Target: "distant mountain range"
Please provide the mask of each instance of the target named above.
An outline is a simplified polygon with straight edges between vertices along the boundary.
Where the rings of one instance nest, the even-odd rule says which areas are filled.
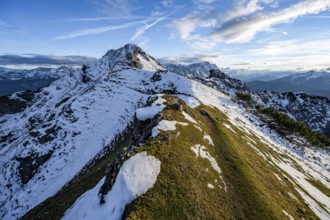
[[[49,83],[54,81],[59,78],[63,76],[69,75],[73,70],[72,68],[62,66],[58,68],[39,68],[28,70],[12,69],[0,67],[0,96],[8,95],[12,93],[27,90],[31,90],[33,91],[38,89],[49,85]]]
[[[177,74],[192,78],[195,77],[208,77],[209,75],[210,70],[217,69],[219,68],[214,64],[207,62],[201,62],[199,63],[194,63],[189,65],[185,65],[169,63],[162,63],[163,66],[169,71],[177,73]]]
[[[292,74],[288,76],[268,81],[263,80],[259,80],[247,82],[247,84],[252,91],[262,91],[267,90],[279,92],[303,92],[310,95],[322,96],[330,98],[330,72],[326,72],[308,71],[310,72],[296,74]]]
[[[231,77],[239,79],[245,82],[258,81],[269,81],[274,80],[292,75],[298,73],[297,71],[285,71],[265,70],[260,70],[242,69],[238,69],[224,68],[226,69],[221,69],[225,72]]]

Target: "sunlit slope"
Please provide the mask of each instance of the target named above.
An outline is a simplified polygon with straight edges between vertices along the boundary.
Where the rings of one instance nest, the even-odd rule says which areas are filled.
[[[160,132],[158,136],[148,142],[147,147],[141,148],[141,151],[147,150],[149,154],[153,155],[162,162],[161,171],[154,187],[127,207],[125,211],[124,217],[130,219],[218,219],[241,218],[248,219],[252,217],[256,219],[283,219],[289,216],[294,218],[317,219],[315,215],[295,188],[304,191],[302,187],[296,185],[294,179],[271,160],[285,161],[294,163],[288,155],[281,155],[274,151],[256,136],[238,128],[229,121],[227,116],[215,107],[202,105],[194,109],[184,104],[183,113],[172,108],[165,109],[162,114],[163,120],[175,121],[188,123],[188,125],[177,125],[176,130]],[[168,97],[168,102],[176,98]]]

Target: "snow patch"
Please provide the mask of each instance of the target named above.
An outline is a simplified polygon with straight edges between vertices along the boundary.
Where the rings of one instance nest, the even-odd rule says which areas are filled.
[[[98,192],[104,181],[104,177],[94,188],[84,193],[80,198],[78,198],[72,207],[66,211],[65,216],[61,219],[65,220],[82,219],[104,220],[102,219],[121,219],[125,206],[141,195],[147,192],[155,183],[160,172],[160,168],[161,162],[153,156],[148,156],[146,152],[142,152],[135,155],[123,163],[118,174],[112,190],[105,196],[105,204],[100,205],[100,199],[98,196]]]
[[[141,121],[145,121],[145,120],[153,118],[154,116],[163,110],[163,107],[159,106],[149,106],[151,107],[138,108],[136,111],[136,117]]]
[[[237,133],[231,126],[225,123],[223,123],[224,126],[230,130],[235,133]]]
[[[216,161],[215,158],[214,158],[206,151],[206,147],[198,144],[192,147],[191,148],[193,152],[198,156],[196,157],[201,157],[206,159],[210,161],[212,168],[220,175],[222,171],[221,170]]]
[[[200,102],[195,98],[191,96],[181,95],[177,95],[177,97],[183,100],[186,104],[187,105],[192,108],[198,107],[200,104]]]
[[[182,113],[185,118],[186,119],[191,122],[197,124],[197,123],[190,115],[183,111],[182,112]]]
[[[203,139],[208,141],[210,145],[214,146],[213,140],[212,139],[208,134],[204,134],[203,138],[205,138]]]
[[[295,219],[284,210],[282,210],[282,213],[288,217],[289,217],[290,220],[294,220]]]
[[[219,174],[219,178],[220,178],[224,186],[224,191],[227,191],[227,186],[221,174],[222,172],[216,161],[206,150],[205,146],[199,145],[199,144],[192,147],[191,146],[192,151],[196,154],[197,157],[201,157],[207,159],[211,163],[211,167]],[[223,186],[219,185],[220,188],[223,188],[221,187]]]
[[[199,126],[195,125],[193,126],[200,131],[201,133],[202,131],[202,130]]]
[[[180,124],[181,125],[186,126],[189,124],[184,122],[171,121],[165,120],[161,120],[152,130],[152,137],[156,137],[159,133],[159,130],[168,131],[172,131],[176,130],[176,124]]]

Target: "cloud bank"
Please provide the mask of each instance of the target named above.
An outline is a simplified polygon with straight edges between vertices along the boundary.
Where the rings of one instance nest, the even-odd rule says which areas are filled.
[[[28,54],[22,55],[24,56],[18,55],[14,55],[6,54],[4,55],[0,55],[0,65],[24,65],[22,64],[31,65],[80,65],[85,64],[91,62],[95,60],[95,58],[84,56],[70,56],[48,55]]]

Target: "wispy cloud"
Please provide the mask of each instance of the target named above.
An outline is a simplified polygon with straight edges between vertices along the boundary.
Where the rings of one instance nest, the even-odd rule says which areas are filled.
[[[149,24],[146,22],[144,26],[140,27],[134,35],[130,40],[131,41],[132,41],[138,38],[143,35],[143,33],[160,22],[166,19],[168,19],[168,17],[175,13],[178,9],[182,8],[182,6],[177,6],[179,7],[176,7],[173,11],[166,15],[158,18],[153,21],[153,22]]]
[[[167,15],[168,16],[164,16],[157,19],[151,23],[149,24],[146,23],[143,27],[140,28],[130,40],[131,41],[132,41],[136,39],[141,36],[144,32],[155,25],[164,20],[169,16]]]
[[[234,66],[247,66],[251,64],[247,62],[238,62],[240,63],[231,64]]]
[[[98,28],[86,29],[80,30],[69,34],[58,36],[53,39],[58,40],[72,39],[77,37],[89,35],[98,34],[110,31],[115,30],[123,29],[133,27],[139,24],[146,22],[146,20],[142,20],[142,21],[131,22],[119,25],[114,25],[99,27]]]
[[[42,21],[45,22],[91,22],[98,21],[115,20],[122,20],[139,19],[143,19],[147,17],[143,16],[107,16],[105,17],[94,17],[78,18],[64,19],[48,21]]]
[[[250,56],[261,56],[259,57],[265,56],[269,57],[270,56],[274,56],[280,57],[305,54],[314,55],[321,55],[326,56],[330,59],[330,39],[315,39],[307,42],[302,40],[291,40],[275,41],[269,42],[264,46],[257,49],[251,49],[246,51],[246,54]]]
[[[181,18],[173,21],[170,26],[173,27],[178,30],[180,37],[180,39],[186,42],[186,43],[194,48],[199,49],[212,49],[216,45],[214,42],[210,41],[208,37],[202,36],[199,34],[194,33],[197,29],[206,28],[211,28],[216,26],[217,25],[217,21],[213,16],[213,18],[205,15],[205,14],[199,12],[195,12],[183,18]]]
[[[319,19],[330,19],[330,15],[315,15],[313,16],[305,16],[302,18],[306,18]]]
[[[278,0],[248,0],[250,1],[241,0],[235,5],[233,9],[224,14],[222,21],[225,22],[238,18],[240,18],[244,16],[250,15],[258,11],[260,11],[264,9],[264,6],[262,5],[268,5],[273,4],[278,2]]]
[[[194,11],[186,16],[176,20],[171,23],[171,26],[178,31],[180,39],[196,49],[211,49],[220,43],[241,43],[248,42],[255,38],[259,32],[274,32],[273,28],[280,24],[292,22],[298,18],[309,15],[314,15],[317,17],[319,13],[330,9],[330,0],[302,0],[297,3],[282,9],[276,10],[278,7],[281,0],[239,0],[235,2],[234,7],[225,13],[220,13],[214,6],[212,10],[206,12],[198,8]],[[211,0],[208,2],[211,7],[215,1]],[[203,2],[197,0],[194,2],[196,3]],[[322,16],[319,18],[327,18],[327,16]],[[282,31],[283,35],[288,32]]]
[[[330,0],[305,0],[293,5],[289,7],[275,12],[259,14],[248,18],[237,20],[232,20],[226,23],[222,24],[222,26],[214,31],[211,36],[213,40],[218,41],[223,41],[229,43],[234,43],[247,42],[253,39],[257,33],[263,31],[267,31],[275,25],[292,21],[299,17],[309,14],[317,14],[323,11],[330,9]]]

